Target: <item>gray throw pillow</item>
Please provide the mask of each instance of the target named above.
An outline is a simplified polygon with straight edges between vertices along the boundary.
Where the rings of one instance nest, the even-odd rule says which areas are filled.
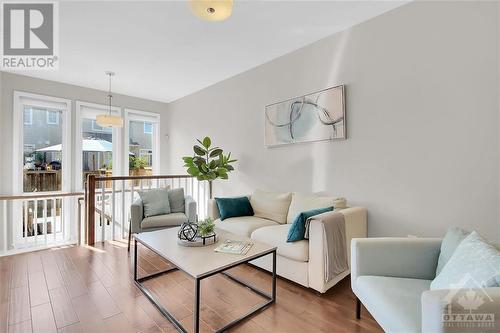
[[[458,246],[470,233],[469,232],[457,227],[452,227],[448,229],[448,230],[445,236],[442,241],[441,245],[441,249],[436,270],[436,277],[440,273],[443,268],[452,256]]]
[[[143,205],[144,213],[144,217],[148,217],[152,216],[168,214],[171,212],[168,191],[167,189],[153,189],[146,191],[139,191],[138,193],[142,201]]]
[[[185,213],[185,204],[184,189],[182,188],[175,188],[177,189],[172,189],[168,191],[168,197],[170,205],[170,211],[173,213]]]

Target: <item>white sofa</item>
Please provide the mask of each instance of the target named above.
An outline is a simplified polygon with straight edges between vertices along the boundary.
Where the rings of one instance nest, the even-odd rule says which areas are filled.
[[[208,209],[208,215],[215,220],[216,228],[231,232],[240,235],[246,236],[256,241],[277,246],[277,274],[280,276],[317,291],[323,293],[340,281],[350,273],[349,269],[339,274],[328,281],[325,281],[325,265],[324,230],[321,219],[314,219],[311,223],[309,233],[309,239],[295,242],[287,243],[287,234],[293,220],[301,212],[313,209],[334,206],[335,210],[327,214],[335,214],[340,213],[344,215],[346,235],[346,247],[349,265],[350,265],[350,244],[352,238],[362,238],[367,236],[367,212],[365,208],[357,207],[347,207],[344,198],[323,197],[293,193],[270,193],[270,197],[283,197],[287,195],[292,199],[287,202],[277,201],[276,207],[272,207],[273,199],[269,200],[270,207],[255,209],[256,204],[249,195],[256,216],[232,217],[221,221],[217,204],[215,200],[209,200]],[[269,255],[251,262],[253,264],[270,272],[272,268],[272,259]],[[274,219],[259,217],[263,215],[261,209],[276,210],[267,215]],[[286,219],[273,218],[280,210],[285,213]],[[262,206],[262,201],[258,204]]]

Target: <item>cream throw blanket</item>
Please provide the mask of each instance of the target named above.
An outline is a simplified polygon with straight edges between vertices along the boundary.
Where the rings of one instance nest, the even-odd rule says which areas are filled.
[[[348,270],[348,262],[346,244],[345,222],[344,215],[338,212],[329,212],[320,214],[307,219],[305,227],[306,227],[305,238],[309,240],[309,231],[310,223],[321,223],[323,230],[323,239],[325,258],[324,256],[325,272],[325,282],[328,282],[339,274]]]

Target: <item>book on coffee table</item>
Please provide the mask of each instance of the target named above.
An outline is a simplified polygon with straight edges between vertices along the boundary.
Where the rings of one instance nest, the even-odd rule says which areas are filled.
[[[253,244],[254,243],[245,241],[229,240],[225,240],[224,242],[217,247],[214,251],[217,252],[233,254],[241,254],[245,255],[250,249],[253,245]]]

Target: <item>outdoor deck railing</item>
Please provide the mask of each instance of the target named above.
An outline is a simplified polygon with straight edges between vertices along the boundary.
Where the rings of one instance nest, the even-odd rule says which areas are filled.
[[[127,176],[101,176],[90,174],[87,179],[85,192],[34,192],[17,195],[0,195],[0,256],[22,252],[41,249],[53,246],[84,243],[92,245],[97,241],[128,238],[130,218],[130,206],[138,196],[138,191],[164,187],[175,188],[184,188],[185,195],[191,195],[197,203],[199,220],[205,218],[207,209],[207,200],[209,196],[209,184],[187,175]]]
[[[0,195],[0,228],[1,232],[0,247],[0,255],[8,254],[44,248],[51,246],[73,243],[79,243],[81,239],[81,223],[83,198],[84,192],[56,192],[48,193],[34,192],[17,195]]]
[[[201,182],[188,175],[162,175],[140,176],[98,176],[90,174],[87,178],[85,192],[85,227],[86,243],[92,245],[97,241],[101,241],[127,237],[129,232],[130,214],[130,206],[138,197],[137,191],[145,191],[156,188],[184,188],[184,194],[192,196],[197,203],[198,211],[198,216],[201,220],[206,216],[208,193],[208,182]]]

